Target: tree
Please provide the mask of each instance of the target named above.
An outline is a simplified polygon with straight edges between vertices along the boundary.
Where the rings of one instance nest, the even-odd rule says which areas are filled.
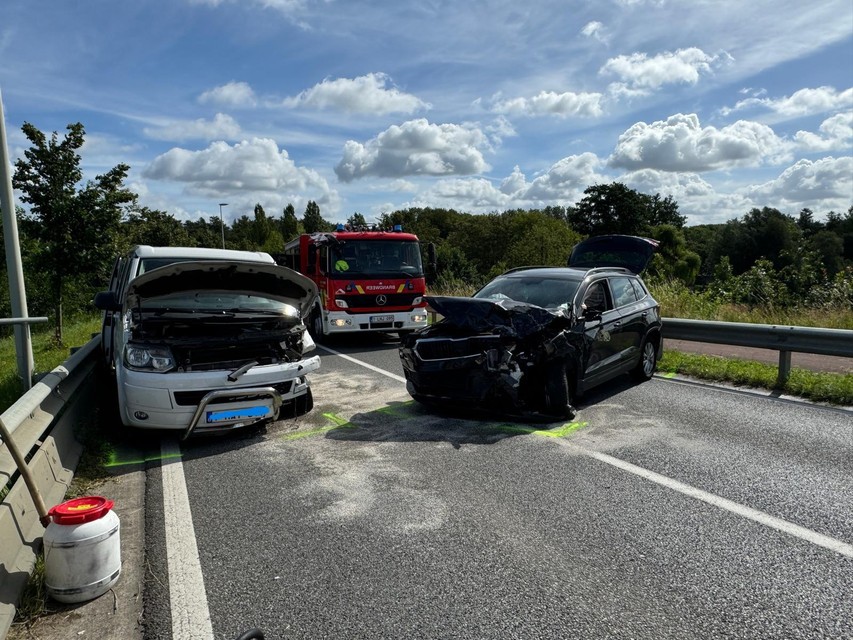
[[[306,207],[305,213],[302,222],[306,233],[313,233],[317,232],[332,231],[333,225],[321,217],[319,205],[313,201],[309,201]]]
[[[126,219],[122,225],[122,235],[128,248],[134,245],[173,246],[192,246],[190,242],[190,236],[184,225],[170,214],[159,210],[153,210],[143,206],[132,206],[129,211]]]
[[[354,229],[367,227],[367,221],[361,213],[355,212],[347,219],[346,224]]]
[[[589,236],[611,234],[648,235],[653,227],[666,224],[679,228],[683,227],[686,219],[678,213],[678,206],[671,196],[662,199],[658,193],[653,196],[640,193],[620,183],[590,186],[584,191],[585,196],[574,208],[567,211],[567,220],[574,230],[583,235]]]
[[[122,185],[130,167],[122,163],[79,188],[82,175],[78,151],[84,143],[84,126],[80,123],[69,124],[64,138],[60,141],[55,131],[49,139],[31,123],[24,123],[22,130],[32,145],[16,163],[13,184],[22,194],[22,201],[30,205],[28,216],[39,224],[30,227],[40,246],[39,262],[49,275],[52,290],[57,342],[62,343],[62,312],[64,295],[70,281],[104,280],[111,260],[117,251],[116,241],[123,205],[135,202],[136,196]]]
[[[280,221],[280,233],[285,242],[290,240],[297,236],[299,232],[298,226],[298,222],[293,205],[289,203],[283,210],[282,217]]]

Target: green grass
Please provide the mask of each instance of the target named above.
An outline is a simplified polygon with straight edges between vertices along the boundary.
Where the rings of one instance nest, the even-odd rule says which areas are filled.
[[[70,348],[82,346],[89,342],[93,334],[99,332],[101,327],[100,315],[66,321],[63,327],[63,345],[58,345],[54,337],[54,328],[52,323],[32,326],[31,336],[35,373],[47,373],[62,363],[70,356]],[[22,394],[22,384],[17,372],[17,361],[14,335],[0,338],[0,401],[0,414],[13,404]]]
[[[793,368],[789,378],[781,388],[777,387],[778,367],[767,364],[715,356],[687,354],[676,351],[665,351],[658,367],[658,374],[676,373],[704,380],[723,382],[730,384],[774,390],[815,401],[840,405],[853,406],[853,374],[840,374],[811,371]]]

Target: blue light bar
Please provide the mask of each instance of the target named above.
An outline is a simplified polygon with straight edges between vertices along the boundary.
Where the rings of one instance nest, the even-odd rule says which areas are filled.
[[[393,227],[393,231],[396,232],[402,232],[403,229],[401,224],[395,224]]]
[[[338,223],[336,227],[336,231],[344,231],[345,229],[345,225],[342,223]]]

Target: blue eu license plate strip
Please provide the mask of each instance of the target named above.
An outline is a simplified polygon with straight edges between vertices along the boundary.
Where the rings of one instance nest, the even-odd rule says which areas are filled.
[[[224,422],[225,421],[264,417],[269,413],[269,408],[265,406],[252,407],[239,409],[216,411],[208,411],[206,415],[208,423]]]

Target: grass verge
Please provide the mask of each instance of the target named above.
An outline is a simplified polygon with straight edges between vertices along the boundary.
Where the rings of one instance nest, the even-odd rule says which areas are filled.
[[[777,385],[778,366],[716,356],[690,354],[667,350],[658,365],[658,374],[676,373],[700,379],[733,384],[737,386],[747,386],[775,390],[814,401],[847,406],[853,406],[853,375],[810,371],[801,369],[792,369],[789,378],[781,389]]]

